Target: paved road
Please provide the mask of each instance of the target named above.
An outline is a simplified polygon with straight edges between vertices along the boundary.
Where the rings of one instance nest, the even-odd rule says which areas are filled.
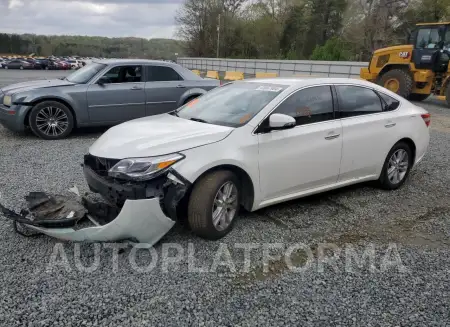
[[[118,254],[116,262],[110,245],[102,245],[62,243],[47,237],[25,238],[14,233],[10,222],[0,216],[0,326],[289,326],[448,326],[450,322],[449,300],[450,296],[450,169],[450,110],[439,106],[437,102],[429,101],[422,104],[432,113],[432,129],[429,153],[424,160],[412,173],[408,182],[398,191],[386,192],[365,184],[275,206],[250,214],[245,212],[236,223],[235,229],[220,242],[210,242],[199,239],[181,226],[176,226],[155,248],[155,253],[141,250],[136,254],[130,247]],[[20,136],[0,127],[0,202],[18,211],[23,205],[23,198],[29,191],[66,192],[69,187],[77,185],[82,193],[88,192],[79,165],[89,146],[103,131],[79,131],[66,140],[50,142],[40,140],[31,135]],[[283,259],[270,260],[265,273],[262,261],[268,242],[274,247],[303,244],[312,251],[294,251],[290,257],[294,267],[303,267],[302,272],[289,269]],[[64,72],[0,72],[1,81],[22,80],[39,76],[59,76]],[[259,247],[250,253],[249,270],[240,242]],[[367,261],[359,266],[354,260],[373,253],[373,269]],[[334,244],[334,249],[324,251],[323,242]],[[178,263],[168,264],[160,258],[168,256]],[[286,253],[279,249],[266,250],[272,255]],[[200,266],[209,271],[199,273]]]

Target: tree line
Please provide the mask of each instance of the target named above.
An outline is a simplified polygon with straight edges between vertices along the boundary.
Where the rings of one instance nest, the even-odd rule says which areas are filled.
[[[382,47],[405,43],[416,23],[442,21],[450,16],[450,0],[186,0],[176,15],[179,36],[184,42],[188,56],[215,57],[239,58],[270,59],[354,60],[367,61],[373,51]]]
[[[131,37],[119,38],[96,37],[82,36],[51,36],[28,34],[21,35],[0,33],[0,54],[9,54],[28,55],[33,53],[39,56],[69,56],[76,55],[84,57],[101,57],[124,58],[172,59],[175,59],[175,54],[182,55],[183,49],[182,42],[169,39],[149,39]]]

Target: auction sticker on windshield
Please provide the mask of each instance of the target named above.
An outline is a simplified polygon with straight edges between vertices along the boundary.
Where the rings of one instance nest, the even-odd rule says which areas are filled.
[[[255,90],[262,91],[275,92],[279,92],[284,89],[280,87],[264,86],[260,86]]]

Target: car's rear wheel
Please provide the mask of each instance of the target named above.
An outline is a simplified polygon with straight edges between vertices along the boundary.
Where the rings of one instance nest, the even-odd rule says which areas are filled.
[[[203,238],[214,240],[219,239],[226,235],[232,228],[236,217],[239,211],[240,188],[239,187],[240,183],[236,176],[231,171],[221,170],[210,173],[203,177],[195,184],[189,199],[188,208],[188,219],[190,227],[194,233]]]
[[[33,107],[29,117],[29,124],[34,134],[43,139],[52,140],[61,139],[67,137],[71,132],[74,126],[74,119],[72,113],[69,108],[60,102],[54,101],[45,101],[40,103],[39,103]]]
[[[402,186],[406,180],[412,167],[413,163],[413,156],[412,151],[409,145],[403,142],[399,142],[391,149],[385,161],[380,177],[378,181],[381,187],[385,189],[391,190],[396,189]]]
[[[5,66],[4,69],[8,69],[8,66]]]
[[[20,66],[20,69],[23,70],[25,68],[22,66]]]

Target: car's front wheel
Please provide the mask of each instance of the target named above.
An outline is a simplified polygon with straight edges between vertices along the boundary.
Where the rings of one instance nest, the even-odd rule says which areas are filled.
[[[412,167],[413,163],[413,156],[412,151],[410,147],[407,143],[403,142],[399,142],[391,149],[385,161],[380,177],[378,181],[381,187],[388,190],[393,190],[398,188],[403,185],[407,178]]]
[[[224,170],[218,170],[210,173],[204,176],[195,184],[189,199],[188,208],[188,219],[190,227],[194,233],[203,238],[214,240],[222,238],[232,229],[235,219],[239,212],[240,184],[235,174],[230,171]]]
[[[72,113],[68,107],[61,103],[56,101],[46,101],[39,103],[32,108],[29,118],[29,124],[34,134],[43,139],[52,140],[61,139],[67,137],[74,127],[74,119]]]

